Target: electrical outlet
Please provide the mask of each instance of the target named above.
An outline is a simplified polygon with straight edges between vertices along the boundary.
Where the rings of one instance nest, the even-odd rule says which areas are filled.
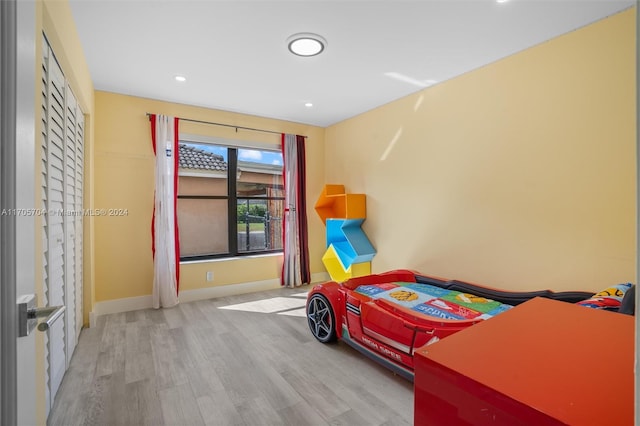
[[[207,271],[206,274],[206,280],[210,282],[213,281],[214,277],[213,271]]]

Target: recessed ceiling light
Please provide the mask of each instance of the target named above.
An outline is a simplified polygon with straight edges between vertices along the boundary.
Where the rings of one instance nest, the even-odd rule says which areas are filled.
[[[327,45],[326,39],[316,34],[310,33],[298,33],[291,36],[287,39],[287,47],[293,54],[306,57],[318,55],[324,50]]]
[[[313,103],[309,102],[306,102],[304,105],[309,108],[313,107]]]
[[[186,77],[185,77],[181,75],[177,75],[174,77],[176,81],[180,82],[184,82],[186,81]]]
[[[505,3],[509,1],[510,0],[496,0],[497,3]]]

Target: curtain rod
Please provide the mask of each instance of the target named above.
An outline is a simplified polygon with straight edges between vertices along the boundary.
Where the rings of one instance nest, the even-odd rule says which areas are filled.
[[[205,121],[178,117],[177,118],[182,121],[186,121],[195,123],[213,125],[226,127],[235,128],[236,132],[240,129],[244,130],[260,132],[275,134],[281,135],[283,133],[269,130],[239,126],[221,123]],[[147,112],[146,115],[149,119],[151,117],[152,113]],[[308,137],[305,135],[300,135],[305,139]]]

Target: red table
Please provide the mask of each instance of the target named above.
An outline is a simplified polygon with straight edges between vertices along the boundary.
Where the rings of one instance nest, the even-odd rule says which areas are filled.
[[[559,425],[633,425],[634,403],[634,317],[536,297],[498,316],[415,351],[415,400],[414,425]]]

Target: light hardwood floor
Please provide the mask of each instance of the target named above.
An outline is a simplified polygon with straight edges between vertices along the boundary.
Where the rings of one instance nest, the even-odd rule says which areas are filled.
[[[285,289],[181,304],[174,308],[113,314],[100,317],[97,327],[83,330],[72,360],[49,416],[49,425],[262,425],[409,425],[413,423],[413,388],[411,383],[376,364],[343,343],[324,345],[313,339],[304,317],[283,315],[276,312],[250,312],[220,308],[225,306],[274,298],[300,298],[300,293],[311,289],[307,286],[298,289]]]

